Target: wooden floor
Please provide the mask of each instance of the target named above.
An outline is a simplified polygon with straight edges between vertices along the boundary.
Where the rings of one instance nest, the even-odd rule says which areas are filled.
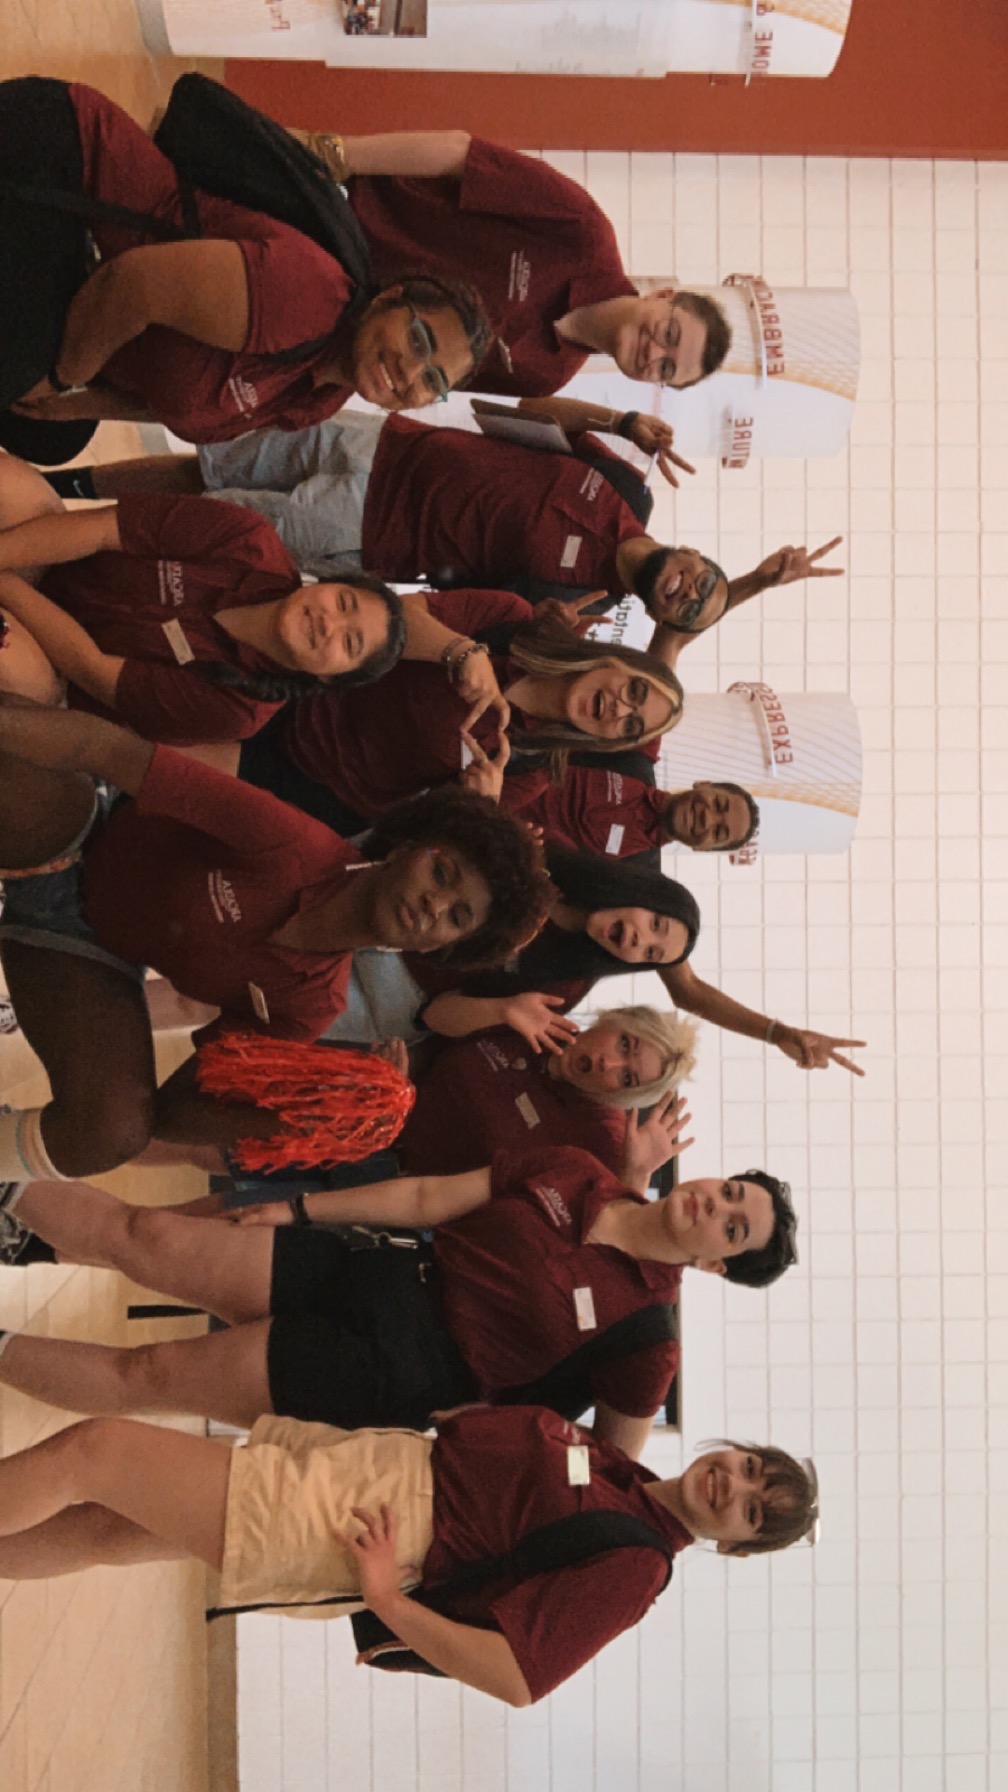
[[[173,1564],[121,1572],[102,1569],[45,1584],[0,1582],[0,1792],[207,1792],[206,1655],[203,1619],[204,1573]],[[145,124],[183,65],[149,56],[143,45],[132,0],[0,0],[0,78],[34,72],[87,81],[111,94]],[[25,1271],[0,1269],[0,1327],[110,1342],[126,1341],[128,1286],[117,1277],[95,1270],[38,1267]],[[0,1448],[6,1455],[65,1423],[67,1418],[0,1388]],[[23,1041],[0,1037],[0,1098],[17,1104],[44,1099],[44,1085]],[[180,1199],[200,1191],[201,1177],[125,1170],[108,1179],[106,1185],[131,1199],[149,1202]],[[131,449],[133,433],[104,427],[96,451],[103,458]],[[130,1342],[185,1329],[164,1324],[130,1327]]]

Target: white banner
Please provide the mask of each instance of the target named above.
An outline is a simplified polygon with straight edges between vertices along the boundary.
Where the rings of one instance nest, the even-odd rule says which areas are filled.
[[[844,42],[852,0],[137,0],[149,44],[183,55],[321,60],[339,66],[662,77],[675,71],[770,75],[828,76]]]

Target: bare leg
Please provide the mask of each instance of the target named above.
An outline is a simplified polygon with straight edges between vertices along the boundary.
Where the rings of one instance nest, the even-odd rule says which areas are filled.
[[[156,1083],[152,1038],[141,986],[125,974],[100,963],[58,951],[7,941],[1,951],[10,997],[27,1041],[40,1058],[50,1080],[52,1098],[42,1114],[42,1138],[51,1163],[65,1176],[87,1176],[115,1167],[139,1154],[151,1137]]]
[[[185,1558],[187,1552],[158,1539],[139,1526],[98,1505],[87,1503],[70,1507],[42,1523],[8,1538],[0,1538],[0,1580],[46,1579],[77,1572],[96,1565],[121,1566]]]
[[[0,1462],[0,1538],[38,1527],[81,1501],[100,1505],[167,1543],[219,1570],[222,1562],[227,1489],[230,1466],[230,1447],[215,1441],[121,1419],[88,1419]]]
[[[4,453],[0,455],[0,529],[5,529],[35,517],[63,512],[66,506],[39,471],[28,463],[12,455]],[[18,569],[21,577],[34,584],[46,569],[43,565]]]
[[[269,1315],[273,1244],[272,1228],[239,1228],[230,1223],[183,1216],[170,1209],[148,1209],[130,1205],[91,1184],[37,1181],[25,1188],[17,1207],[18,1218],[54,1247],[62,1259],[118,1270],[143,1286],[207,1310],[237,1326]]]
[[[0,692],[17,696],[29,701],[49,706],[61,704],[65,693],[65,684],[33,636],[19,620],[2,607],[2,593],[0,593],[0,609],[6,628],[0,639]]]
[[[8,753],[0,753],[0,867],[26,869],[45,864],[65,850],[87,825],[94,808],[94,783],[83,774],[35,766]]]
[[[164,1168],[189,1167],[199,1169],[210,1175],[225,1173],[227,1168],[223,1151],[219,1147],[169,1143],[153,1139],[141,1154],[133,1160],[133,1167],[160,1169]],[[172,1204],[176,1211],[205,1210],[198,1203]],[[204,1211],[210,1213],[219,1211],[219,1205]]]
[[[200,1091],[196,1083],[196,1060],[194,1056],[185,1060],[159,1088],[154,1127],[155,1138],[163,1143],[218,1147],[224,1151],[246,1137],[269,1138],[284,1129],[282,1119],[274,1112],[251,1105],[226,1102]]]
[[[196,455],[173,454],[167,453],[98,464],[91,470],[95,489],[99,498],[115,498],[125,493],[178,492],[199,494],[206,490]]]
[[[267,1341],[271,1321],[266,1319],[202,1337],[123,1348],[19,1334],[10,1337],[0,1359],[0,1382],[46,1404],[74,1412],[104,1416],[163,1413],[186,1414],[248,1428],[262,1415],[272,1413],[267,1370]]]

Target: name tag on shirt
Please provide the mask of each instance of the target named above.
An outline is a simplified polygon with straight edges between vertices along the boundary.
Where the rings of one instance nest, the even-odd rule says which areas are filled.
[[[572,1486],[585,1486],[590,1484],[590,1462],[589,1447],[585,1444],[567,1445],[567,1472],[568,1484]]]
[[[540,1118],[529,1096],[524,1092],[516,1097],[515,1105],[530,1130],[540,1124]]]
[[[569,570],[575,566],[583,539],[581,535],[567,535],[561,556],[560,565],[562,569]]]
[[[194,661],[196,657],[179,622],[173,619],[161,625],[176,660],[181,665],[185,665]]]
[[[262,989],[250,981],[248,985],[248,990],[254,1013],[264,1024],[268,1024],[270,1019],[267,1001]]]
[[[609,830],[605,850],[607,854],[615,855],[620,853],[625,831],[625,824],[612,824]]]
[[[588,1331],[596,1329],[597,1324],[591,1287],[586,1286],[573,1289],[573,1294],[578,1331]]]

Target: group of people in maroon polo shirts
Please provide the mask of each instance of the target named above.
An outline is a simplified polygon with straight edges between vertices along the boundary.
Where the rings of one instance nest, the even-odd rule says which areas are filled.
[[[199,188],[116,105],[76,83],[0,83],[0,215],[27,266],[20,303],[0,295],[0,442],[17,451],[0,458],[0,864],[5,885],[0,952],[19,1021],[51,1078],[45,1107],[0,1112],[0,1254],[10,1266],[57,1260],[108,1266],[225,1320],[206,1337],[132,1350],[0,1332],[0,1382],[88,1418],[0,1467],[0,1576],[45,1575],[187,1551],[221,1572],[220,1607],[367,1607],[362,1658],[453,1676],[517,1706],[541,1697],[646,1611],[688,1542],[746,1555],[809,1538],[819,1515],[814,1468],[770,1447],[723,1442],[665,1481],[636,1461],[679,1368],[678,1289],[687,1268],[766,1288],[796,1260],[790,1189],[764,1170],[683,1181],[654,1201],[648,1183],[688,1142],[681,1085],[695,1058],[695,1023],[646,1006],[610,1008],[582,1030],[569,1013],[605,975],[655,968],[679,1007],[780,1048],[803,1068],[843,1063],[849,1042],[768,1019],[700,980],[690,965],[701,917],[689,890],[660,871],[660,848],[725,851],[751,839],[760,819],[752,794],[729,781],[656,789],[657,744],[681,717],[680,648],[761,588],[836,571],[792,547],[731,582],[710,557],[650,537],[644,483],[594,431],[625,437],[677,479],[670,426],[553,397],[593,352],[643,383],[681,388],[717,371],[731,339],[716,303],[672,288],[642,298],[624,272],[611,225],[585,191],[544,164],[459,132],[313,140],[364,236],[367,274],[271,213]],[[288,1039],[372,1042],[415,1083],[415,1101],[391,1159],[254,1187],[244,1178],[187,1209],[134,1209],[80,1178],[133,1158],[227,1169],[236,1139],[284,1124],[199,1091],[189,1065],[157,1088],[144,967],[244,1030]],[[353,393],[387,413],[436,402],[462,382],[511,398],[569,432],[570,455],[344,408]],[[156,419],[199,447],[197,457],[155,457],[43,474],[105,416]],[[656,626],[648,653],[591,640],[589,606],[633,592]],[[252,1429],[245,1449],[127,1421],[133,1412],[190,1412]],[[14,143],[44,184],[106,207],[36,210],[16,179]],[[163,222],[152,243],[109,204]],[[65,498],[114,501],[67,511]]]

